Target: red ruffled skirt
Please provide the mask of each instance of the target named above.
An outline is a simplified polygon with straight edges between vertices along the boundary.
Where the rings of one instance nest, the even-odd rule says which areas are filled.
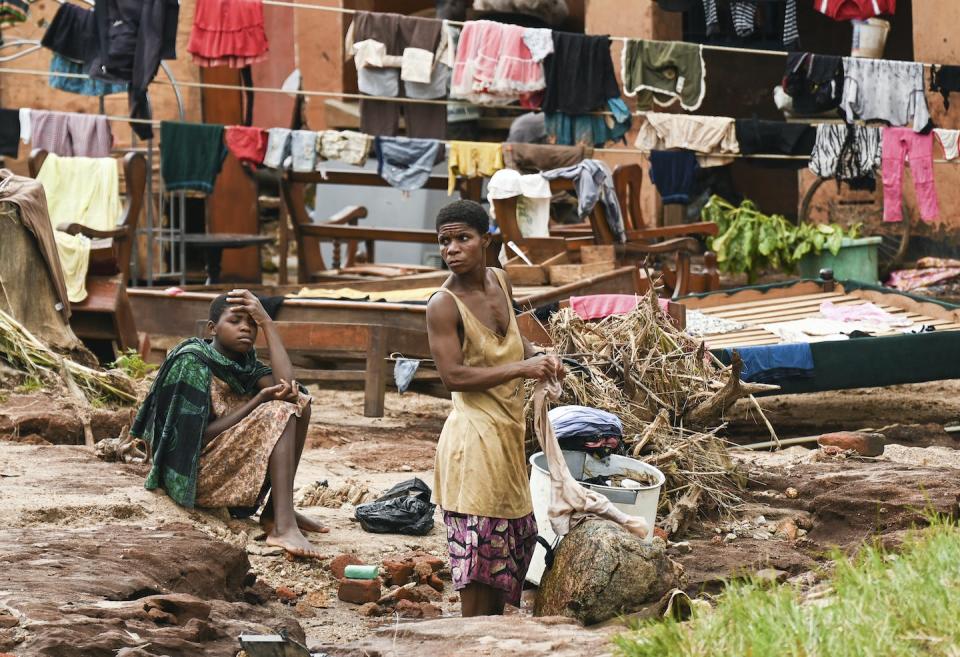
[[[217,66],[228,66],[239,68],[264,60],[268,51],[268,41],[264,27],[263,8],[261,0],[197,0],[194,21],[187,50],[198,65],[206,67]]]

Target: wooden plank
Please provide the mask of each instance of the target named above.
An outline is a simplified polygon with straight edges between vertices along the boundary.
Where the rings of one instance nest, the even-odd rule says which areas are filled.
[[[886,293],[870,290],[854,290],[852,294],[877,304],[887,304],[897,306],[933,317],[948,319],[952,321],[960,320],[960,311],[947,309],[935,303],[930,302],[918,301],[902,295]]]
[[[387,341],[387,328],[380,326],[375,326],[370,328],[366,359],[366,376],[364,392],[364,416],[369,417],[382,417],[384,413],[385,390],[387,373],[386,359]]]
[[[606,261],[604,262],[595,262],[588,264],[577,264],[553,265],[548,267],[548,273],[551,284],[559,286],[578,282],[589,277],[612,271],[617,267],[613,261]]]
[[[699,311],[705,314],[716,317],[734,317],[742,315],[747,315],[754,312],[764,312],[785,309],[791,309],[799,307],[809,307],[819,310],[821,304],[825,301],[829,301],[837,303],[843,300],[855,301],[856,297],[838,295],[830,299],[803,299],[793,300],[772,304],[758,305],[747,305],[735,308],[720,307]]]
[[[788,287],[759,290],[747,289],[729,293],[716,293],[697,298],[690,297],[680,300],[690,309],[699,309],[738,304],[755,304],[770,301],[776,302],[805,295],[825,294],[823,288],[820,284],[808,281],[804,281]]]
[[[405,243],[418,243],[437,244],[437,235],[435,231],[420,229],[397,229],[324,224],[311,224],[300,226],[300,230],[305,234],[321,238],[362,241],[366,240],[400,242]]]

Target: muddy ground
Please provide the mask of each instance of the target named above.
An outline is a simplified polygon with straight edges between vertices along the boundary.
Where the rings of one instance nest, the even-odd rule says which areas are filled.
[[[368,564],[416,550],[444,556],[445,543],[441,516],[428,536],[374,535],[362,531],[348,502],[337,508],[311,507],[306,511],[326,523],[332,532],[312,537],[327,558],[318,562],[292,561],[265,548],[257,523],[177,507],[162,494],[143,490],[144,466],[101,462],[85,447],[76,411],[41,393],[4,393],[0,398],[0,554],[0,654],[58,656],[236,655],[238,634],[283,630],[332,655],[599,655],[608,650],[609,635],[618,628],[584,629],[559,619],[533,620],[527,608],[503,621],[456,619],[460,604],[448,581],[438,605],[444,617],[436,620],[361,617],[357,606],[339,601],[329,563],[334,556],[351,552]],[[954,435],[943,429],[960,419],[960,380],[884,389],[765,399],[763,404],[782,437],[833,430],[901,425],[887,432],[898,442],[877,459],[832,458],[800,446],[776,453],[733,450],[749,477],[744,506],[733,518],[702,518],[682,536],[674,537],[669,551],[686,569],[689,593],[715,592],[730,578],[770,568],[776,578],[814,584],[833,546],[852,550],[877,535],[893,547],[930,510],[957,515],[959,457]],[[433,450],[450,402],[414,395],[389,395],[384,419],[363,418],[361,392],[316,390],[308,446],[296,481],[299,488],[325,480],[332,490],[349,485],[376,493],[414,475],[432,484]],[[739,404],[729,416],[737,443],[768,440],[767,430]],[[130,415],[103,410],[91,418],[97,438],[116,436]]]

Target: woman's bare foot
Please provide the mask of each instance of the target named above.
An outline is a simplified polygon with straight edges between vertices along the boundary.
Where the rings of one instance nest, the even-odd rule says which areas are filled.
[[[322,533],[329,533],[329,529],[317,521],[295,511],[295,516],[298,528],[303,532]],[[272,533],[275,524],[271,513],[266,510],[261,514],[260,523],[262,528],[268,535]]]
[[[309,542],[297,528],[284,534],[278,534],[271,531],[266,538],[266,544],[271,546],[280,547],[290,554],[296,557],[311,558],[323,558],[321,551]]]

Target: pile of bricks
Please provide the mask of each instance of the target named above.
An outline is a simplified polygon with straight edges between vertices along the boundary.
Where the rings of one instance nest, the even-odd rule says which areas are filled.
[[[360,605],[359,614],[366,616],[378,616],[395,613],[406,618],[436,618],[442,614],[440,607],[432,603],[441,601],[445,585],[439,574],[446,564],[442,558],[422,552],[414,552],[407,555],[384,559],[380,571],[380,578],[371,580],[351,579],[344,577],[344,571],[347,565],[362,565],[355,555],[340,555],[331,562],[330,567],[332,574],[339,579],[338,597],[344,601]],[[381,590],[385,585],[388,589],[386,593]]]

